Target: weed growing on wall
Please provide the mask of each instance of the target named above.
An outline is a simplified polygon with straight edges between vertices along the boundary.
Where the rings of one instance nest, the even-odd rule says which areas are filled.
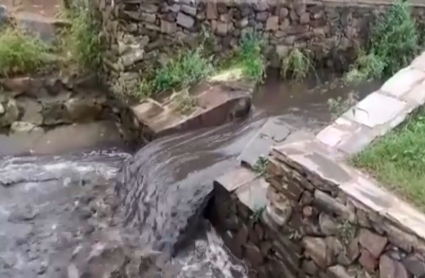
[[[42,41],[37,38],[25,33],[24,31],[17,28],[9,27],[0,31],[0,75],[7,75],[17,73],[30,72],[36,70],[44,64],[42,57],[43,54],[47,52],[48,48]]]
[[[193,85],[209,76],[213,70],[211,59],[205,58],[202,54],[202,46],[197,49],[192,51],[184,51],[171,60],[163,66],[153,71],[152,77],[146,79],[140,83],[138,95],[142,98],[147,97],[151,97],[160,92],[166,91],[168,90],[186,88]]]
[[[352,82],[381,78],[392,75],[400,69],[408,65],[419,51],[419,37],[418,28],[412,16],[409,3],[404,1],[398,1],[391,6],[386,13],[378,17],[373,28],[369,44],[364,54],[361,54],[351,71],[347,75],[347,81]]]
[[[301,80],[307,77],[310,71],[313,67],[312,62],[308,53],[302,51],[294,47],[282,61],[281,70],[281,74],[283,78],[288,78],[296,80]]]
[[[253,167],[253,171],[260,177],[265,176],[265,175],[267,172],[267,166],[268,162],[267,158],[260,156],[262,157],[259,157]]]
[[[61,41],[59,42],[61,51],[66,52],[66,56],[80,68],[93,69],[99,66],[101,50],[100,46],[99,27],[89,1],[78,0],[76,1],[72,1],[70,8],[64,11],[64,15],[71,25],[69,29],[65,29],[61,37]]]
[[[265,72],[265,59],[262,53],[263,42],[260,37],[254,34],[246,34],[242,39],[239,47],[236,52],[236,58],[238,63],[242,66],[243,74],[248,78],[256,81],[260,81],[264,78]]]

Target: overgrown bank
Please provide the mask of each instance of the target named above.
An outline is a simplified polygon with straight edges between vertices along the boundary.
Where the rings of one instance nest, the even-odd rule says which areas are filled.
[[[390,132],[372,144],[365,150],[352,159],[354,165],[368,171],[386,186],[400,194],[414,203],[421,208],[425,209],[425,147],[425,110],[421,109],[418,113],[413,116],[401,127]]]
[[[412,60],[422,49],[423,45],[421,45],[423,33],[420,28],[420,22],[416,22],[413,16],[411,7],[409,1],[398,0],[384,13],[377,17],[372,27],[372,31],[368,42],[366,46],[359,50],[358,58],[346,76],[348,82],[355,83],[373,79],[384,79],[390,77],[402,68],[408,65]]]

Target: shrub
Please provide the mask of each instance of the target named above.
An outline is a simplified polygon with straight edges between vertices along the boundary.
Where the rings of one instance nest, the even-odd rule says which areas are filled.
[[[242,66],[243,74],[248,78],[256,81],[260,81],[264,78],[265,72],[265,60],[262,51],[263,41],[257,36],[253,34],[246,34],[242,39],[239,47],[236,52],[236,63]]]
[[[419,36],[417,26],[412,16],[408,2],[398,1],[391,6],[385,13],[377,18],[375,25],[372,29],[371,38],[367,49],[366,54],[360,56],[355,66],[347,76],[347,80],[357,82],[361,79],[366,80],[374,78],[380,78],[392,75],[400,69],[408,65],[420,49],[419,48]]]
[[[47,51],[47,46],[42,41],[37,38],[25,33],[24,31],[16,28],[8,27],[10,28],[3,29],[0,33],[0,75],[6,75],[16,73],[28,72],[33,71],[43,65],[42,55]]]
[[[65,15],[71,25],[69,29],[65,30],[62,37],[61,48],[68,53],[69,58],[77,64],[81,68],[88,68],[92,69],[98,67],[100,60],[100,45],[99,28],[95,17],[88,1],[78,0],[73,2],[69,9],[65,11]]]
[[[309,55],[294,47],[282,61],[281,72],[282,77],[296,80],[300,80],[306,78],[312,68],[312,63]]]

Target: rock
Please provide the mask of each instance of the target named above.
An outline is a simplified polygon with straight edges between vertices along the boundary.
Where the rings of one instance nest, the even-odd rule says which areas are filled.
[[[215,3],[210,1],[208,3],[207,1],[206,11],[206,15],[207,19],[211,20],[213,19],[217,19],[217,8]]]
[[[13,122],[10,128],[12,133],[27,133],[38,134],[42,135],[44,132],[44,130],[40,127],[37,126],[32,123],[26,122]]]
[[[194,18],[181,12],[179,12],[179,14],[177,16],[177,24],[188,29],[192,28],[195,22]]]
[[[279,12],[279,16],[281,19],[285,19],[289,14],[289,10],[288,9],[283,7],[284,8],[281,8]]]
[[[267,19],[266,26],[266,31],[274,31],[278,30],[279,26],[279,17],[277,16],[272,16]]]
[[[240,229],[236,235],[234,240],[237,245],[240,246],[244,245],[247,241],[248,240],[249,232],[245,224],[242,224],[241,228]]]
[[[416,254],[411,254],[402,260],[403,265],[406,269],[416,277],[425,277],[425,264],[424,260],[420,255]]]
[[[2,127],[8,126],[14,122],[18,120],[19,116],[19,109],[15,100],[10,98],[6,105],[5,111],[1,117],[0,119],[0,123]]]
[[[315,190],[314,195],[314,199],[313,204],[314,204],[321,210],[329,214],[334,214],[341,216],[345,219],[351,222],[355,222],[356,218],[355,212],[348,207],[342,204],[335,199],[331,196],[319,190]]]
[[[374,272],[377,267],[378,263],[377,259],[374,257],[372,255],[368,250],[364,249],[362,249],[361,254],[359,260],[360,265],[362,265],[365,269],[367,271],[370,273]]]
[[[70,120],[77,122],[86,122],[91,121],[97,119],[100,115],[102,111],[102,107],[96,103],[95,99],[75,98],[71,98],[64,104]]]
[[[121,57],[123,66],[125,67],[129,67],[133,65],[137,62],[143,60],[144,52],[144,50],[142,49],[133,49],[132,51],[126,54]]]
[[[327,271],[328,274],[330,274],[330,277],[337,278],[356,278],[356,275],[354,274],[350,274],[343,266],[339,265],[334,265],[336,266],[329,267]]]
[[[0,115],[3,115],[5,113],[5,109],[3,105],[0,103]]]
[[[192,6],[186,5],[181,5],[181,11],[189,15],[196,16],[197,12],[197,8]]]
[[[6,7],[4,6],[6,5],[0,5],[0,25],[6,22],[7,22],[7,21],[9,17],[8,11]]]
[[[310,21],[310,14],[308,13],[303,13],[300,17],[300,24],[308,24]]]
[[[252,243],[250,242],[248,242],[248,243],[244,245],[244,255],[245,257],[251,265],[255,268],[261,265],[264,260],[264,258],[259,249],[259,248]]]
[[[333,256],[332,252],[328,247],[325,240],[323,238],[313,237],[304,237],[302,240],[303,247],[305,248],[305,251],[320,268],[325,269],[333,263]]]
[[[28,205],[23,208],[18,208],[9,215],[8,220],[10,222],[14,222],[29,221],[34,219],[38,214],[38,210],[33,207],[34,206]]]
[[[380,256],[379,267],[379,277],[382,278],[409,278],[411,277],[408,273],[405,268],[401,263],[394,260],[385,255]]]
[[[153,4],[139,4],[139,9],[142,11],[149,13],[157,13],[158,11],[158,6]]]
[[[248,18],[244,18],[242,19],[236,23],[236,26],[239,28],[244,28],[249,25],[247,24],[249,23]]]
[[[343,250],[344,249],[342,243],[335,237],[327,237],[325,240],[327,247],[334,258],[338,256]]]
[[[36,125],[41,125],[43,122],[43,117],[41,114],[42,109],[42,105],[38,102],[37,101],[30,98],[21,98],[23,99],[18,99],[18,105],[24,112],[21,121],[26,122],[32,123]]]
[[[319,269],[315,263],[311,260],[304,260],[301,269],[303,270],[308,274],[309,274],[315,277],[316,274],[318,273]]]
[[[221,36],[225,36],[227,34],[228,30],[228,24],[226,23],[221,22],[217,22],[216,29],[216,33]]]
[[[387,238],[376,234],[367,229],[361,229],[359,237],[359,242],[362,247],[368,250],[371,254],[373,257],[377,258],[380,256],[384,249],[388,241],[388,239]]]
[[[334,219],[327,214],[323,213],[322,212],[319,216],[319,225],[320,229],[323,234],[328,236],[335,235],[337,231],[337,226]]]
[[[288,46],[282,45],[277,45],[276,48],[276,53],[278,56],[278,57],[282,59],[282,58],[286,57],[289,52],[290,48]]]
[[[163,33],[172,34],[176,32],[177,28],[177,27],[176,23],[163,20],[161,20],[161,32]]]
[[[256,18],[257,21],[262,22],[266,22],[269,17],[269,14],[266,12],[259,12],[261,13],[257,13]]]

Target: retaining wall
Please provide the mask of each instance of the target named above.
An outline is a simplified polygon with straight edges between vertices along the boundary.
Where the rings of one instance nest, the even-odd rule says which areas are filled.
[[[340,278],[375,277],[388,278],[425,277],[425,215],[382,187],[379,183],[346,163],[348,156],[360,151],[375,139],[401,123],[414,110],[425,103],[425,52],[408,67],[401,70],[390,79],[377,91],[372,93],[323,130],[313,139],[283,144],[272,149],[269,156],[266,180],[256,177],[254,173],[244,168],[236,170],[217,180],[215,187],[216,192],[213,202],[216,216],[211,216],[219,230],[230,239],[228,245],[236,249],[236,254],[250,263],[254,277],[280,277],[278,273],[283,273],[288,277],[333,277]],[[261,273],[271,264],[275,265],[280,259],[277,274],[272,271],[265,276]],[[266,232],[260,239],[255,233],[258,225]],[[258,217],[258,208],[266,208]],[[269,246],[268,252],[264,253],[264,246]],[[257,219],[253,226],[249,219]],[[252,249],[257,256],[252,259]]]
[[[374,17],[386,9],[391,1],[345,1],[341,0],[275,1],[185,1],[135,0],[130,1],[120,0],[96,0],[95,4],[100,13],[105,54],[103,58],[104,70],[113,90],[120,93],[136,89],[138,80],[158,66],[165,63],[181,48],[196,48],[205,38],[205,33],[210,34],[205,46],[213,53],[222,55],[229,49],[237,45],[239,40],[244,34],[254,32],[262,36],[266,42],[266,54],[271,66],[279,66],[282,59],[292,48],[307,49],[313,58],[321,64],[339,70],[346,69],[355,57],[357,47],[364,45]],[[415,15],[421,22],[424,18],[423,1],[413,1]]]

